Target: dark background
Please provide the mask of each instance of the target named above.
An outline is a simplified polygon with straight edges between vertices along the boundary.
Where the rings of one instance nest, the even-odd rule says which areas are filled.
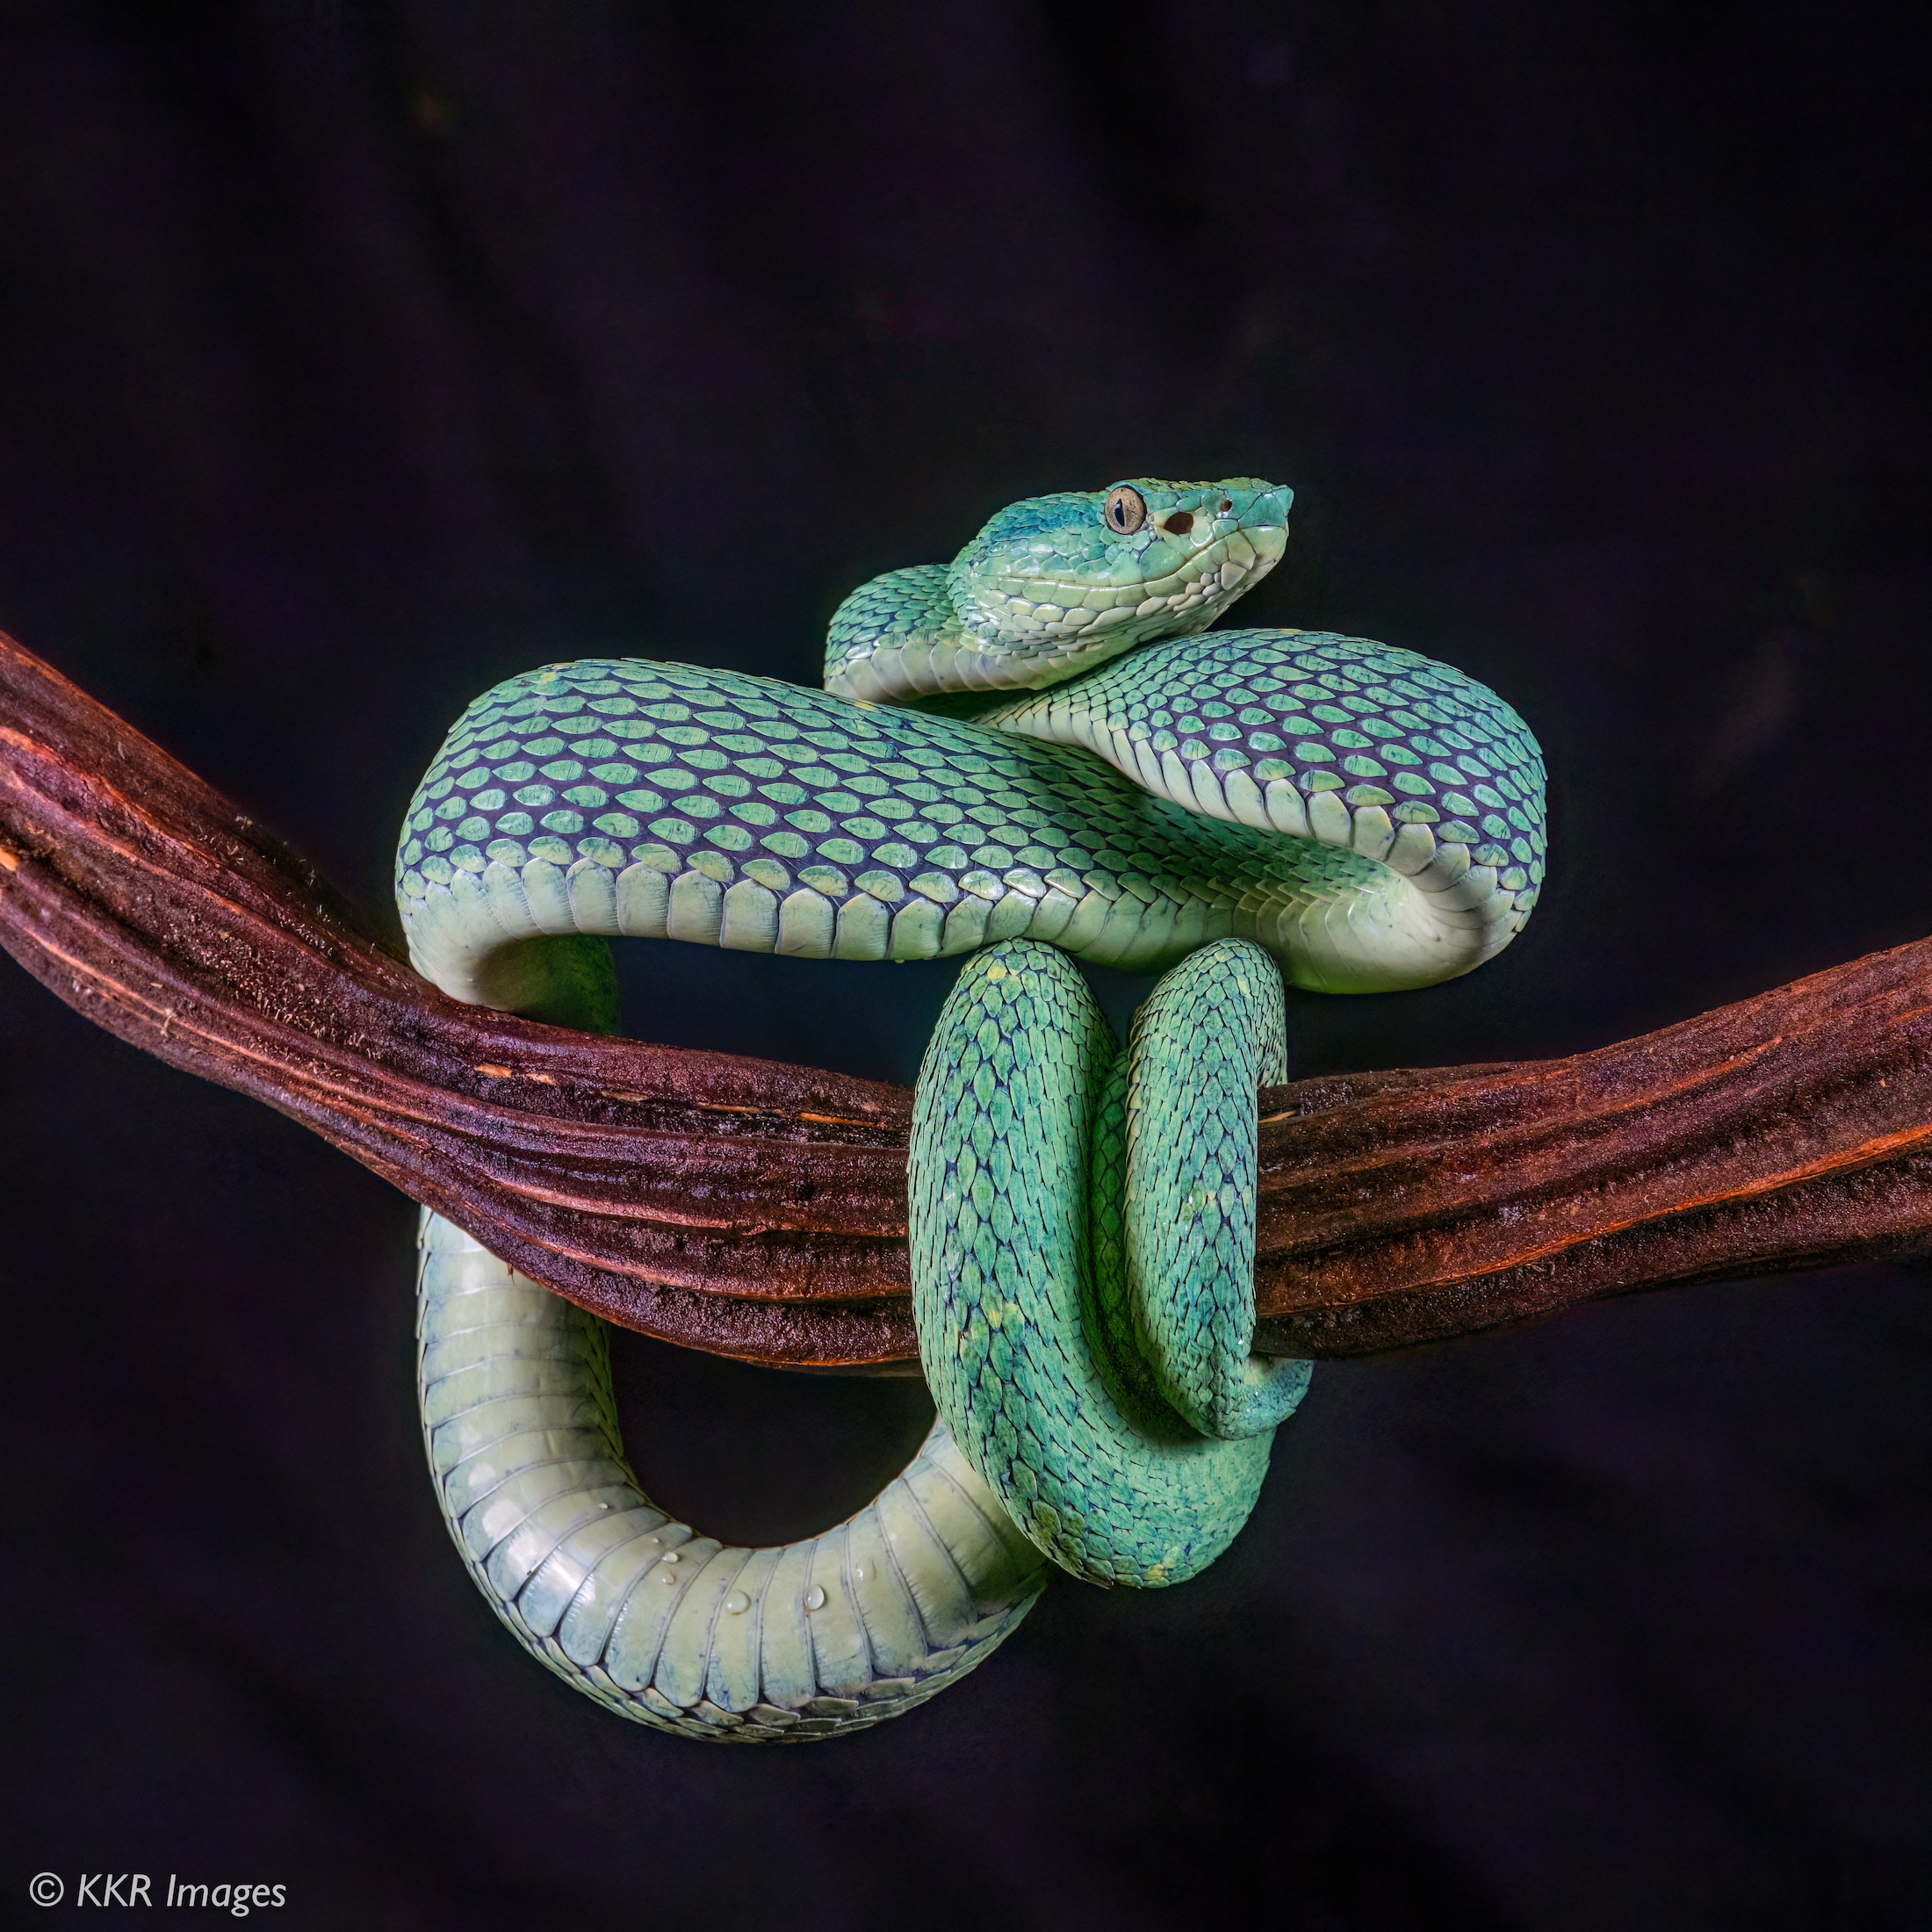
[[[869,573],[947,555],[1009,500],[1130,474],[1282,478],[1299,492],[1289,559],[1240,617],[1360,631],[1438,655],[1496,685],[1533,724],[1553,772],[1552,883],[1525,938],[1474,978],[1423,994],[1293,1004],[1300,1071],[1561,1054],[1607,1042],[1932,929],[1925,115],[1932,16],[1878,4],[921,4],[758,10],[292,1],[202,11],[61,3],[0,8],[0,623],[381,907],[401,807],[447,722],[490,681],[546,660],[624,650],[810,681],[830,609]],[[280,1116],[142,1059],[0,962],[4,1685],[0,1913],[40,1869],[285,1883],[292,1926],[1082,1926],[1894,1928],[1932,1920],[1932,1317],[1926,1277],[1883,1266],[1662,1294],[1395,1362],[1323,1368],[1237,1547],[1201,1581],[1144,1600],[1061,1585],[992,1664],[909,1719],[812,1750],[722,1751],[625,1727],[546,1676],[501,1633],[447,1546],[422,1468],[411,1394],[409,1204]],[[726,1536],[804,1534],[861,1503],[924,1427],[918,1386],[794,1379],[629,1341],[619,1356],[635,1460],[661,1499]],[[818,966],[668,946],[631,949],[629,1029],[908,1080],[953,967]],[[1145,984],[1097,975],[1122,1013]]]

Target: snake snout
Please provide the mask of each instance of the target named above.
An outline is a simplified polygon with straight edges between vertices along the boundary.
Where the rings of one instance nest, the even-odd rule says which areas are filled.
[[[1232,524],[1252,534],[1269,528],[1285,531],[1294,494],[1292,487],[1254,478],[1236,478],[1215,487],[1213,493],[1219,500],[1209,507],[1217,524]]]

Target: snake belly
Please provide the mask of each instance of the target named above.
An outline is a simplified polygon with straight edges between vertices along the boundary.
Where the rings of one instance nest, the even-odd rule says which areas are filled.
[[[822,1535],[776,1547],[740,1548],[703,1536],[651,1503],[625,1460],[610,1394],[607,1325],[512,1270],[444,1219],[424,1210],[419,1238],[418,1390],[426,1446],[440,1509],[467,1568],[499,1617],[530,1653],[577,1689],[619,1714],[687,1736],[736,1741],[792,1741],[858,1729],[917,1705],[981,1662],[1022,1618],[1043,1584],[1042,1564],[937,1422],[909,1466],[864,1510]]]
[[[1280,982],[1337,993],[1428,985],[1474,969],[1521,929],[1542,883],[1542,760],[1525,725],[1495,694],[1445,666],[1369,640],[1285,630],[1200,631],[1279,556],[1287,492],[1240,479],[1037,499],[996,517],[955,565],[896,573],[854,594],[833,623],[826,692],[690,666],[605,658],[545,667],[487,692],[454,726],[414,798],[398,856],[397,892],[415,964],[453,997],[593,1030],[616,1027],[609,937],[663,938],[812,959],[890,960],[971,953],[920,1073],[912,1172],[912,1243],[921,1354],[941,1415],[912,1465],[869,1506],[823,1536],[772,1550],[732,1549],[667,1519],[636,1484],[615,1429],[603,1327],[425,1214],[419,1303],[422,1417],[442,1512],[473,1577],[524,1647],[583,1691],[628,1716],[688,1735],[748,1740],[832,1735],[909,1708],[982,1660],[1026,1614],[1053,1561],[1095,1581],[1158,1585],[1196,1573],[1240,1528],[1264,1474],[1272,1429],[1301,1399],[1308,1366],[1251,1355],[1255,1082],[1281,1077]],[[1167,973],[1121,1052],[1067,958]],[[956,688],[988,693],[972,717],[921,703]]]

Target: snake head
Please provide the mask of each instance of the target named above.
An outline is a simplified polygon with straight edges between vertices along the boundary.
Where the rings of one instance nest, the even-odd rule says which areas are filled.
[[[1136,478],[1093,492],[1057,494],[1015,504],[994,516],[948,569],[948,588],[959,624],[983,660],[1003,660],[1002,686],[1025,688],[1052,683],[1147,641],[1201,630],[1278,563],[1285,550],[1291,489],[1250,477],[1216,482],[1180,483]]]
[[[1059,493],[1016,503],[995,515],[949,566],[925,566],[888,573],[851,595],[834,615],[828,641],[825,688],[842,696],[897,703],[943,694],[1034,688],[1062,681],[1146,642],[1200,631],[1271,569],[1284,553],[1292,490],[1251,477],[1202,484],[1133,479],[1098,491]]]

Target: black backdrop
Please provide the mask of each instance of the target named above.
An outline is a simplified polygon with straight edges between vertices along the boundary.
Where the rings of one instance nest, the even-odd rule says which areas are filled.
[[[400,808],[445,724],[476,690],[540,660],[624,650],[809,680],[832,605],[869,573],[950,553],[994,508],[1029,492],[1137,473],[1280,477],[1299,490],[1290,557],[1242,618],[1361,631],[1442,656],[1499,687],[1539,731],[1553,768],[1553,882],[1525,938],[1474,978],[1420,995],[1293,1003],[1301,1071],[1557,1054],[1610,1041],[1928,930],[1927,432],[1923,11],[1871,4],[1175,6],[956,0],[782,10],[299,3],[192,11],[48,2],[0,14],[0,622],[381,906]],[[108,1871],[285,1884],[279,1922],[335,1926],[1202,1924],[1254,1908],[1284,1927],[1895,1927],[1932,1915],[1932,1322],[1923,1276],[1880,1267],[1672,1294],[1394,1362],[1323,1368],[1247,1533],[1206,1578],[1148,1600],[1060,1586],[991,1666],[921,1712],[842,1745],[763,1753],[703,1748],[621,1725],[528,1662],[464,1578],[432,1510],[411,1405],[409,1204],[288,1121],[123,1049],[0,964],[5,1744],[0,1897],[28,1923],[27,1878]],[[917,1386],[804,1381],[630,1341],[619,1357],[635,1459],[663,1499],[725,1535],[798,1534],[861,1502],[924,1426]],[[813,966],[663,946],[626,963],[630,1031],[909,1080],[951,967]],[[1098,974],[1117,1013],[1145,984]]]

